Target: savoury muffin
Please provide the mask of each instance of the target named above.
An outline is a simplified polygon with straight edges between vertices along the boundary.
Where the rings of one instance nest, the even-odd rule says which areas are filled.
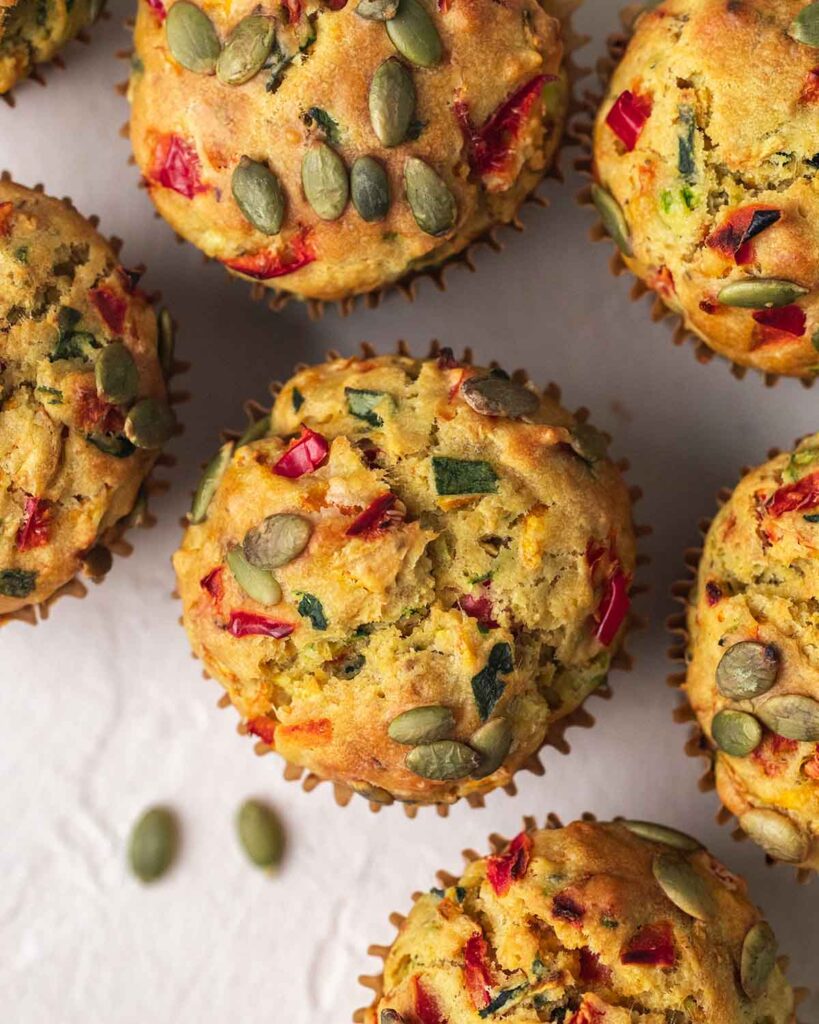
[[[666,0],[640,16],[625,54],[611,79],[596,121],[594,136],[594,200],[628,267],[663,299],[706,344],[735,363],[770,373],[812,378],[819,370],[819,159],[815,125],[819,106],[819,5],[797,0]]]
[[[6,93],[20,80],[31,74],[36,64],[51,60],[63,46],[96,20],[103,6],[102,0],[6,0],[0,0],[0,95]]]
[[[85,566],[94,575],[106,559],[97,547],[118,532],[173,425],[158,355],[158,323],[149,303],[136,286],[139,275],[123,269],[109,243],[68,204],[2,179],[0,183],[0,616],[47,600]]]
[[[686,691],[695,713],[714,750],[717,789],[724,804],[739,820],[740,826],[774,858],[808,868],[819,869],[819,521],[819,434],[805,439],[792,454],[781,454],[743,478],[710,527],[688,609],[689,652]]]
[[[186,628],[197,656],[221,683],[253,733],[290,762],[383,802],[445,803],[506,784],[541,746],[552,723],[568,715],[605,679],[611,656],[620,643],[634,568],[634,543],[628,492],[595,430],[574,420],[555,400],[504,375],[461,364],[447,351],[425,362],[399,355],[339,360],[301,371],[281,389],[270,415],[247,439],[225,446],[208,469],[194,501],[189,528],[175,560]]]
[[[794,994],[776,961],[776,941],[770,928],[747,897],[745,881],[732,874],[693,839],[673,829],[644,822],[596,823],[583,821],[564,828],[524,831],[501,852],[471,862],[460,880],[446,876],[447,887],[419,897],[385,957],[382,996],[364,1014],[364,1024],[458,1024],[499,1017],[510,1024],[550,1021],[566,1024],[789,1024],[794,1024]]]
[[[175,230],[232,271],[308,300],[337,300],[378,289],[410,274],[443,263],[496,223],[509,222],[555,158],[569,99],[560,22],[548,12],[556,0],[460,0],[453,4],[422,0],[263,0],[240,0],[233,4],[140,0],[135,35],[135,62],[130,84],[131,134],[135,155],[154,203]]]

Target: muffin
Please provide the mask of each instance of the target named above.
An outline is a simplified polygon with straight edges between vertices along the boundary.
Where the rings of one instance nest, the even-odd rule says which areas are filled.
[[[0,617],[46,601],[84,568],[93,577],[104,573],[110,560],[105,544],[120,533],[139,496],[142,485],[173,425],[158,350],[158,324],[149,302],[136,286],[139,275],[122,268],[112,247],[70,204],[0,179]]]
[[[725,806],[738,818],[740,826],[774,858],[806,868],[819,869],[819,534],[819,433],[804,440],[792,453],[778,455],[743,478],[710,526],[688,608],[689,651],[685,691],[713,751],[717,789]]]
[[[103,0],[52,0],[48,3],[35,3],[30,0],[3,0],[0,4],[0,95],[7,93],[17,82],[31,74],[37,64],[51,60],[63,46],[96,20],[103,6]]]
[[[603,682],[624,630],[635,557],[628,490],[604,451],[604,439],[544,395],[502,373],[461,364],[446,350],[425,362],[402,355],[341,359],[299,371],[278,393],[269,419],[251,429],[252,438],[226,444],[212,462],[194,499],[188,530],[174,560],[187,635],[207,671],[221,682],[251,732],[293,764],[382,802],[445,803],[507,784],[543,743],[552,725],[570,714]]]
[[[794,1024],[794,995],[776,961],[776,941],[771,929],[748,898],[745,882],[728,871],[695,840],[675,830],[644,822],[595,823],[583,820],[565,828],[529,829],[493,855],[471,861],[460,879],[445,875],[446,886],[419,897],[385,956],[382,993],[363,1015],[364,1024],[457,1024],[501,1017],[510,1024],[544,1021],[585,1024]]]
[[[663,300],[706,345],[736,363],[772,374],[812,379],[819,370],[819,192],[816,187],[819,164],[815,132],[819,85],[819,8],[802,0],[666,0],[639,16],[623,59],[611,77],[594,128],[594,201],[628,268]]]
[[[556,0],[470,0],[451,4],[422,0],[296,0],[197,5],[185,0],[164,7],[161,0],[140,0],[135,33],[135,60],[130,85],[132,145],[153,202],[175,230],[234,273],[304,299],[337,301],[381,288],[417,272],[440,265],[494,225],[510,221],[555,158],[568,105],[568,86],[560,21],[549,12]]]

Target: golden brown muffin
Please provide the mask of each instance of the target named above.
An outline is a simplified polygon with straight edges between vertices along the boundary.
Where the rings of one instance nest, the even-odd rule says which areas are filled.
[[[554,0],[459,0],[454,4],[420,0],[285,0],[193,3],[140,0],[135,35],[135,62],[130,85],[132,145],[152,199],[174,230],[234,272],[305,299],[336,300],[379,289],[414,272],[441,264],[495,224],[509,222],[555,158],[569,99],[560,24],[550,13]]]
[[[577,822],[565,828],[524,831],[500,853],[470,862],[462,878],[417,899],[385,958],[383,995],[364,1015],[364,1024],[469,1024],[484,1018],[518,1024],[546,1021],[568,1024],[790,1024],[795,1021],[793,993],[776,961],[776,940],[747,895],[745,882],[727,870],[695,840],[675,830],[645,822],[596,823]]]
[[[224,687],[251,730],[292,763],[382,801],[447,802],[505,784],[542,744],[552,723],[572,712],[605,678],[611,656],[620,642],[634,567],[634,541],[627,489],[593,428],[579,424],[553,399],[502,375],[460,364],[445,350],[440,358],[422,361],[399,355],[340,360],[301,371],[282,388],[269,421],[252,432],[260,439],[225,446],[209,468],[195,499],[189,527],[174,560],[186,627],[195,652]]]
[[[819,8],[799,0],[666,0],[639,17],[625,55],[615,71],[598,114],[594,133],[595,201],[629,268],[662,298],[707,345],[736,363],[769,373],[811,378],[819,371],[819,190],[816,121],[819,108]]]
[[[0,178],[0,616],[47,600],[86,564],[89,553],[121,528],[173,424],[158,355],[158,323],[147,299],[136,287],[138,276],[122,267],[109,243],[68,204]]]
[[[688,607],[689,655],[686,690],[700,724],[714,747],[717,788],[724,805],[738,817],[741,827],[774,858],[808,868],[819,869],[819,511],[819,434],[805,439],[793,453],[780,455],[744,476],[708,530],[696,586]]]

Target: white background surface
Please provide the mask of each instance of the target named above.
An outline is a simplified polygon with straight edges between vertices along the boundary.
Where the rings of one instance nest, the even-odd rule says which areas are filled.
[[[148,263],[147,289],[159,288],[180,323],[179,354],[194,364],[183,383],[195,397],[182,411],[187,432],[170,447],[179,460],[169,493],[154,503],[158,526],[132,535],[137,550],[82,602],[65,600],[37,630],[17,623],[2,630],[0,645],[0,1020],[14,1024],[218,1024],[251,1019],[292,1024],[344,1024],[365,996],[355,977],[372,969],[367,944],[390,941],[389,911],[408,908],[410,891],[431,886],[436,869],[458,867],[464,846],[485,849],[488,832],[518,832],[521,815],[624,815],[664,820],[700,835],[731,866],[745,874],[792,960],[792,981],[819,988],[819,881],[800,889],[789,869],[768,869],[752,844],[737,845],[714,821],[716,797],[697,792],[699,765],[683,756],[685,729],[670,720],[677,698],[665,685],[669,585],[682,574],[682,550],[697,540],[697,521],[713,511],[715,490],[734,481],[740,464],[761,461],[767,449],[818,428],[817,391],[784,381],[772,392],[754,375],[738,383],[721,361],[700,367],[689,348],[674,349],[666,325],[651,325],[646,305],[629,303],[627,281],[609,278],[607,247],[588,243],[589,214],[573,203],[579,181],[569,169],[565,186],[548,185],[552,209],[526,208],[524,235],[507,232],[505,253],[481,252],[475,275],[454,269],[445,296],[424,282],[414,306],[395,294],[377,310],[311,323],[297,304],[275,316],[157,221],[117,130],[127,116],[126,102],[113,92],[126,67],[112,53],[129,42],[121,24],[129,5],[115,4],[114,17],[94,30],[92,46],[69,46],[66,71],[48,70],[48,87],[22,86],[15,110],[0,105],[0,162],[24,185],[43,181],[51,194],[71,194],[81,211],[101,215],[103,229],[126,239],[125,264]],[[372,816],[363,800],[339,810],[327,785],[309,795],[282,779],[278,758],[255,759],[250,742],[235,735],[236,714],[216,709],[219,686],[202,680],[179,625],[169,561],[199,465],[216,446],[219,426],[241,424],[244,398],[266,399],[264,382],[334,346],[349,354],[362,338],[387,348],[401,336],[420,351],[432,337],[529,370],[536,381],[558,380],[568,405],[588,404],[597,423],[615,433],[615,453],[632,459],[631,478],[647,492],[637,515],[656,529],[643,548],[654,560],[645,575],[653,590],[640,603],[651,627],[632,641],[637,670],[613,676],[614,700],[590,702],[598,726],[571,734],[572,756],[548,752],[546,777],[521,776],[518,797],[495,793],[482,811],[458,805],[445,821],[428,809],[410,822],[397,807]],[[175,869],[153,889],[139,887],[125,870],[123,849],[130,825],[146,804],[172,804],[181,816],[184,843]],[[280,876],[273,880],[248,867],[234,840],[233,814],[250,794],[274,801],[287,822],[291,850]],[[616,20],[612,0],[588,0],[577,22],[595,38],[583,55],[590,65]],[[805,1024],[819,1022],[819,994],[800,1011]]]

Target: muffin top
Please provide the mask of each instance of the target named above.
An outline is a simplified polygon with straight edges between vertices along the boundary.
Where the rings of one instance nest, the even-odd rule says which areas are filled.
[[[639,17],[624,58],[615,71],[597,119],[594,142],[598,205],[630,268],[663,298],[708,345],[737,363],[772,373],[811,377],[819,370],[819,184],[819,148],[815,133],[819,94],[819,19],[817,9],[801,0],[667,0]]]
[[[570,713],[603,681],[623,627],[634,566],[634,542],[627,489],[593,428],[579,423],[552,398],[504,375],[460,364],[445,350],[440,358],[421,361],[402,356],[339,360],[301,371],[282,388],[268,424],[256,425],[257,440],[226,445],[211,465],[194,502],[191,522],[175,561],[186,626],[196,654],[223,684],[252,731],[289,760],[376,798],[438,803],[506,783],[543,743],[550,723]]]
[[[470,863],[461,879],[419,897],[385,958],[383,997],[365,1015],[365,1024],[455,1024],[501,1016],[505,1022],[559,1021],[565,1024],[721,1024],[793,1023],[793,994],[778,965],[774,935],[747,896],[745,882],[728,871],[695,840],[674,830],[644,822],[601,823],[577,822],[566,828],[523,832],[500,853]]]
[[[175,230],[234,272],[306,298],[332,300],[370,291],[454,254],[494,222],[509,220],[542,174],[558,144],[567,101],[560,24],[538,0],[462,0],[452,5],[423,0],[239,1],[232,3],[141,0],[136,24],[135,55],[130,87],[132,144],[153,201]]]
[[[46,599],[80,570],[89,551],[132,509],[140,486],[172,426],[157,350],[157,320],[146,297],[135,287],[138,276],[122,268],[111,245],[70,205],[2,179],[0,183],[0,615]]]
[[[744,476],[709,528],[689,611],[690,657],[686,689],[698,719],[715,746],[717,784],[722,801],[739,819],[740,825],[775,858],[819,869],[819,611],[816,598],[819,593],[819,434],[804,439],[794,452],[780,455]]]
[[[94,22],[103,6],[104,0],[51,0],[47,3],[34,3],[29,0],[0,0],[0,95],[9,91],[17,81],[29,74],[37,63],[50,60],[64,44],[72,39],[83,29]]]

